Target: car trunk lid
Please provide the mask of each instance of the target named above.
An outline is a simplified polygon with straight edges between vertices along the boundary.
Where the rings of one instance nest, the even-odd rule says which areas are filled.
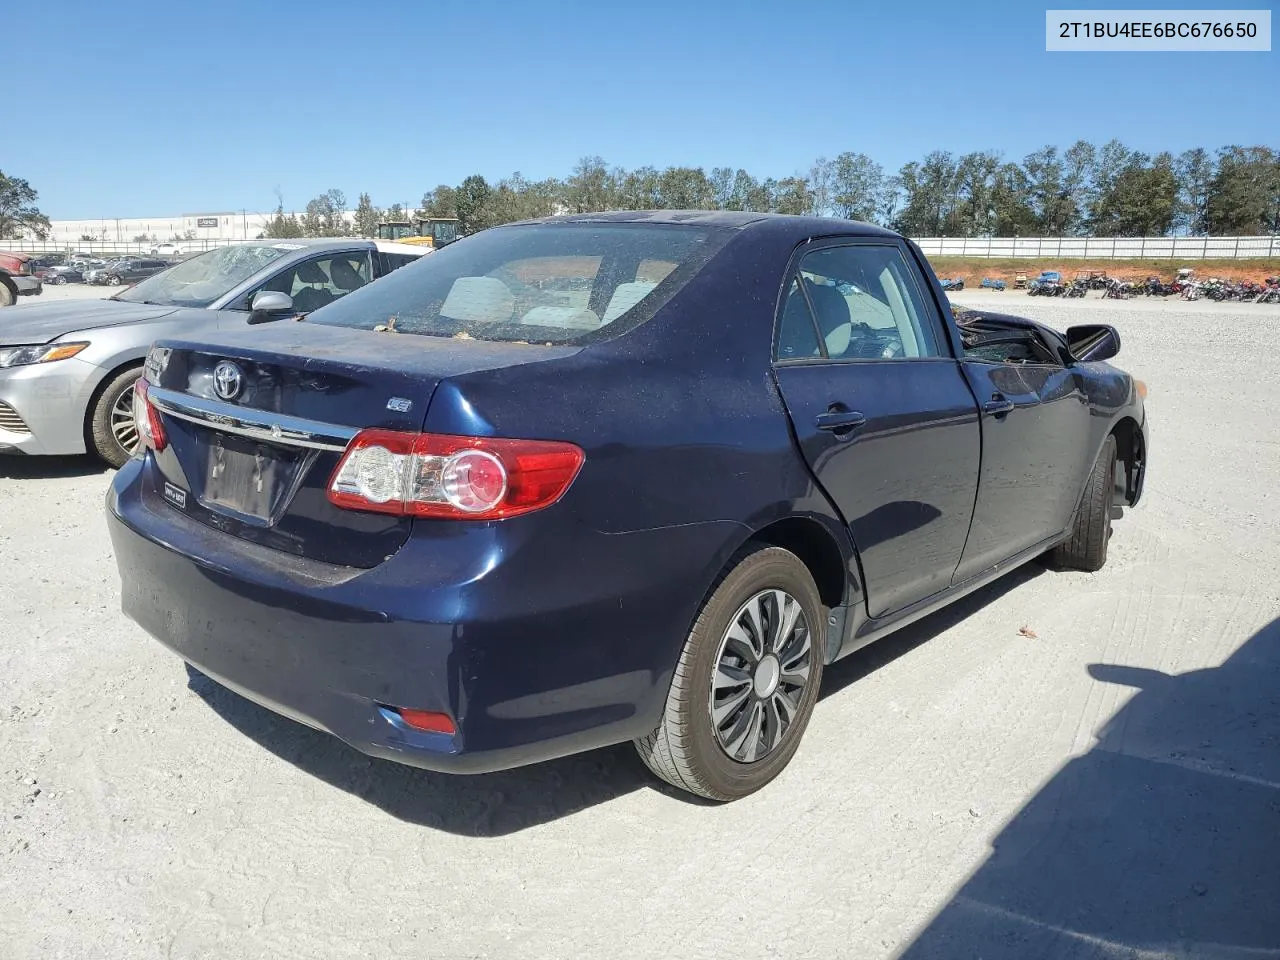
[[[154,348],[146,366],[150,397],[162,417],[168,445],[155,455],[154,494],[180,510],[231,535],[300,556],[345,566],[370,567],[392,555],[409,535],[412,521],[403,517],[341,509],[328,501],[327,488],[348,441],[362,428],[419,432],[434,390],[448,376],[572,355],[577,349],[453,340],[284,323],[270,330],[262,327],[225,336],[214,344],[163,340]]]

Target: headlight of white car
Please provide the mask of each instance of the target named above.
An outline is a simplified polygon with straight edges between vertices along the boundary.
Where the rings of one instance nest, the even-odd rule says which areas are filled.
[[[75,356],[89,346],[89,342],[72,342],[8,347],[0,347],[0,368],[51,362]]]

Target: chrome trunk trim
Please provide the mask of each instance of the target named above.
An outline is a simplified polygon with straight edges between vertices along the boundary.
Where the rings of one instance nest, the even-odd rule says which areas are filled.
[[[243,407],[230,403],[202,398],[172,390],[151,386],[146,396],[164,414],[217,430],[275,444],[341,452],[358,431],[354,428],[301,418],[271,411]]]

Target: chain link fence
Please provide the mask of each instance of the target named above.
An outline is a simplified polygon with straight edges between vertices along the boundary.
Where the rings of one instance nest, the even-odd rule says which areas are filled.
[[[927,256],[955,256],[981,258],[1070,258],[1087,259],[1163,258],[1179,260],[1218,259],[1267,259],[1280,257],[1280,236],[1107,238],[922,238],[915,241]]]
[[[915,241],[927,256],[956,256],[980,258],[1074,258],[1085,259],[1164,258],[1177,260],[1218,259],[1272,259],[1280,257],[1280,237],[1272,236],[1107,238],[920,238]],[[45,241],[23,239],[0,241],[0,249],[31,253],[81,253],[97,257],[112,255],[149,255],[156,252],[189,255],[217,247],[253,241],[226,239],[197,239],[160,242],[82,241]]]
[[[154,252],[161,254],[177,252],[184,256],[223,246],[252,241],[225,239],[203,239],[137,242],[129,241],[106,241],[102,240],[82,241],[17,239],[19,240],[0,240],[0,249],[19,252],[39,254],[83,254],[95,257],[118,256],[148,256]]]

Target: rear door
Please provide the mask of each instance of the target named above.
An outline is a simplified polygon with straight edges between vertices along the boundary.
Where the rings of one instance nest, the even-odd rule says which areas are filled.
[[[969,527],[979,475],[980,441],[977,404],[945,335],[937,310],[903,245],[892,241],[858,242],[842,241],[808,245],[786,281],[775,349],[775,375],[803,454],[817,479],[843,514],[861,558],[869,615],[884,616],[946,588],[961,557]]]

